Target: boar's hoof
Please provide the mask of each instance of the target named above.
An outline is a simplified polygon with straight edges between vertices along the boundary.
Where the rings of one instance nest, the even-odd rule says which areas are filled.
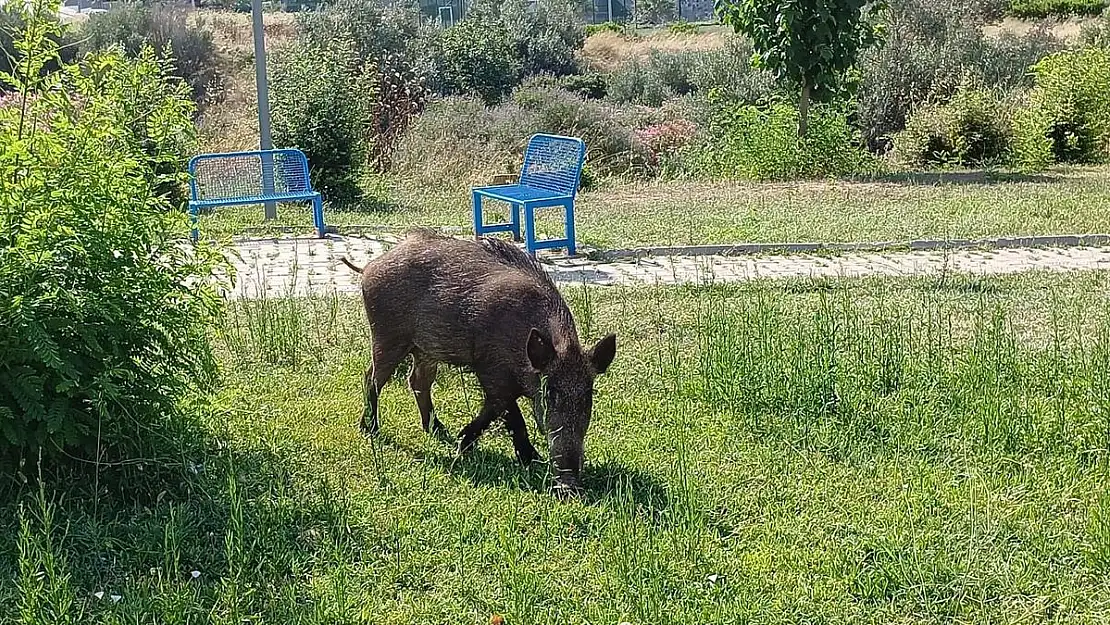
[[[522,449],[516,449],[516,455],[519,462],[526,467],[541,460],[540,457],[534,446],[530,445]]]
[[[446,427],[437,419],[431,423],[429,430],[429,434],[440,441],[450,441],[452,438]]]
[[[552,494],[557,498],[566,500],[581,497],[584,493],[579,485],[561,482],[556,482],[552,488]]]
[[[379,423],[375,420],[368,420],[364,415],[359,421],[358,425],[361,432],[364,436],[373,436],[377,434],[380,428]]]
[[[471,433],[464,429],[458,436],[457,454],[461,455],[472,449],[476,444],[478,436]]]

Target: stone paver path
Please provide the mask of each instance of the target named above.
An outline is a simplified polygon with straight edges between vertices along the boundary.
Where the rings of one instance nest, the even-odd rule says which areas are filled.
[[[1020,248],[977,250],[884,252],[853,252],[836,255],[690,256],[649,257],[598,262],[554,256],[544,259],[544,266],[558,283],[616,285],[700,283],[792,278],[930,275],[946,272],[981,274],[1001,274],[1035,270],[1056,271],[1110,269],[1110,247],[1075,247],[1067,248]],[[325,240],[310,238],[258,239],[237,241],[237,277],[233,297],[275,297],[325,292],[357,293],[357,275],[339,260],[344,256],[360,266],[381,253],[392,241],[389,237],[367,238],[332,236]]]

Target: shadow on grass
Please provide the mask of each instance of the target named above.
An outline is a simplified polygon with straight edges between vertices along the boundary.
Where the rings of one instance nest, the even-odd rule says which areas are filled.
[[[50,608],[64,595],[74,598],[70,612],[86,622],[101,622],[103,616],[131,612],[134,620],[173,622],[184,614],[197,623],[226,602],[228,591],[239,595],[232,610],[244,614],[288,613],[301,608],[260,589],[296,588],[303,563],[315,561],[347,543],[361,544],[367,538],[358,534],[345,484],[330,482],[336,478],[297,474],[296,464],[275,451],[232,449],[226,442],[199,434],[195,438],[174,448],[162,448],[157,461],[132,460],[98,468],[80,463],[21,468],[0,482],[0,602],[11,604],[15,597]],[[28,584],[21,571],[43,571],[51,578],[46,586]],[[106,591],[126,598],[120,605],[104,599]]]
[[[482,439],[505,434],[492,428],[479,441],[478,445],[461,456],[455,454],[453,445],[438,444],[430,454],[425,448],[418,449],[394,439],[383,433],[378,434],[380,444],[387,445],[432,465],[475,486],[483,486],[545,494],[550,492],[552,474],[546,459],[546,451],[540,450],[545,459],[526,467],[520,464],[514,456],[482,448]],[[587,459],[582,478],[582,500],[589,505],[600,505],[622,501],[659,513],[669,505],[666,485],[653,475],[611,460],[595,463]]]
[[[1064,179],[1061,175],[1027,174],[1015,172],[1004,172],[977,170],[975,171],[964,171],[912,172],[882,175],[875,178],[875,182],[895,183],[910,186],[936,186],[940,185],[971,186],[985,186],[999,184],[1025,183],[1044,184],[1060,182]]]

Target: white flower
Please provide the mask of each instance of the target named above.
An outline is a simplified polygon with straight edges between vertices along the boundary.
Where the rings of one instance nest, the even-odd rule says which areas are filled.
[[[99,591],[92,594],[98,599],[102,599],[105,593],[103,591]]]
[[[193,570],[191,573],[192,578],[195,579],[199,578],[201,574],[199,570]]]

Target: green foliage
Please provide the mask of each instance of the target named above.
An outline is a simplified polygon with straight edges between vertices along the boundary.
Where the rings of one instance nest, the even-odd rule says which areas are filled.
[[[510,34],[514,50],[523,76],[546,74],[558,76],[572,75],[579,71],[576,54],[583,46],[586,34],[580,2],[573,0],[508,0],[500,6],[500,19]]]
[[[905,129],[894,138],[895,154],[901,162],[914,167],[953,164],[968,167],[982,167],[1002,164],[1009,156],[1012,132],[1009,112],[993,92],[964,85],[950,103],[938,105],[926,105],[912,115]]]
[[[878,10],[884,6],[883,0],[829,0],[799,3],[792,0],[720,0],[717,7],[718,13],[723,22],[751,38],[755,50],[754,63],[771,71],[778,79],[800,88],[798,133],[805,136],[809,100],[829,101],[852,83],[845,80],[848,71],[856,65],[859,54],[877,41],[879,32],[874,22]]]
[[[102,50],[121,44],[128,55],[134,57],[149,45],[172,62],[173,74],[189,84],[194,102],[203,103],[218,77],[216,52],[212,31],[201,24],[193,25],[188,22],[189,13],[179,7],[135,2],[118,3],[109,12],[92,15],[82,30],[81,50],[84,54]]]
[[[677,4],[674,0],[637,0],[635,3],[635,21],[640,24],[662,24],[670,22],[676,18]]]
[[[338,39],[323,47],[295,45],[281,50],[273,56],[270,77],[272,88],[271,114],[274,139],[277,145],[302,149],[310,162],[313,183],[330,202],[355,202],[360,196],[359,175],[367,163],[375,141],[372,115],[377,98],[377,75],[351,48],[349,40]]]
[[[220,308],[212,271],[223,263],[205,246],[184,246],[189,222],[158,193],[159,183],[182,184],[182,174],[158,171],[162,159],[179,160],[167,148],[192,135],[191,102],[172,86],[172,80],[149,48],[131,61],[116,50],[91,56],[80,66],[60,64],[60,70],[44,76],[41,70],[49,60],[57,63],[56,26],[32,18],[15,42],[21,56],[15,73],[6,77],[16,94],[0,106],[0,174],[6,191],[0,195],[0,449],[28,450],[38,448],[47,456],[63,451],[104,458],[136,451],[177,412],[178,402],[212,366],[207,329]]]
[[[750,180],[779,180],[836,177],[865,171],[873,165],[864,151],[860,149],[858,136],[848,124],[843,109],[831,106],[819,106],[814,110],[809,131],[805,137],[798,137],[797,130],[799,110],[786,104],[777,103],[766,107],[726,105],[719,106],[704,139],[690,153],[688,167],[694,175],[716,178],[736,178]]]
[[[699,26],[697,24],[684,20],[679,20],[668,24],[668,32],[674,35],[692,35],[700,32]]]
[[[560,86],[564,89],[581,97],[587,99],[602,99],[606,97],[608,88],[608,84],[603,75],[595,73],[582,74],[565,76],[560,81]]]
[[[618,35],[625,36],[631,36],[634,34],[629,26],[622,23],[609,21],[596,24],[592,24],[586,25],[585,30],[586,37],[603,32],[611,32]]]
[[[1032,86],[1029,67],[1045,56],[1062,48],[1064,44],[1043,25],[1020,35],[1005,33],[989,37],[983,34],[983,26],[998,17],[998,7],[976,0],[900,0],[892,3],[884,21],[884,41],[863,54],[860,61],[860,83],[857,91],[858,125],[869,148],[881,152],[889,148],[892,135],[905,128],[908,115],[931,102],[945,102],[954,96],[962,80],[968,76],[989,88],[1002,90],[1021,89]]]
[[[518,82],[520,73],[515,52],[511,45],[509,32],[500,21],[478,18],[469,18],[445,30],[439,42],[440,50],[435,58],[436,62],[433,85],[437,92],[447,95],[478,95],[488,104],[495,104],[505,97]]]
[[[586,100],[543,81],[532,80],[514,91],[512,98],[494,107],[488,107],[476,97],[450,97],[437,100],[418,118],[399,146],[396,157],[396,172],[403,178],[416,184],[441,188],[445,185],[488,184],[490,175],[516,171],[521,165],[524,147],[532,134],[540,132],[581,137],[588,144],[587,164],[594,176],[638,177],[647,173],[648,151],[634,137],[632,129],[615,115],[611,109],[595,101]]]
[[[77,47],[72,29],[62,29],[58,24],[58,17],[52,6],[47,6],[42,3],[26,7],[21,3],[7,2],[0,5],[0,71],[8,75],[13,71],[12,62],[19,54],[14,45],[18,33],[22,32],[26,23],[25,11],[37,11],[41,14],[36,19],[44,20],[54,25],[49,36],[58,51],[58,59],[49,59],[43,68],[44,72],[56,71],[60,63],[71,63],[77,56]]]
[[[1097,15],[1107,8],[1106,0],[1011,0],[1009,12],[1015,16],[1023,18],[1041,18],[1051,16],[1090,15]]]
[[[295,45],[310,49],[328,49],[336,45],[353,50],[361,66],[374,71],[375,97],[370,99],[373,143],[369,146],[368,162],[378,171],[386,171],[390,167],[393,149],[413,118],[424,108],[428,93],[427,89],[438,30],[421,19],[415,7],[405,4],[383,4],[374,0],[338,0],[323,10],[302,13],[298,20],[299,32]]]
[[[1035,86],[1029,95],[1027,106],[1017,114],[1015,122],[1015,151],[1018,164],[1027,168],[1036,168],[1055,163],[1079,163],[1100,162],[1106,159],[1110,132],[1110,51],[1102,47],[1060,52],[1048,57],[1034,67]]]

